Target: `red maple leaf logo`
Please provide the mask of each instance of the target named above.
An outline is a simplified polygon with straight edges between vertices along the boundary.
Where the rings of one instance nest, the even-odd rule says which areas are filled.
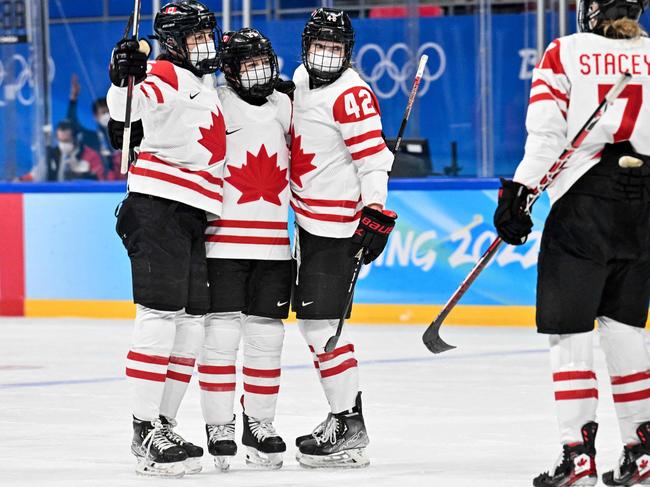
[[[647,459],[643,459],[640,463],[639,465],[642,470],[644,470],[648,465],[648,461]]]
[[[225,125],[224,118],[219,110],[217,108],[217,113],[211,113],[212,119],[210,127],[207,128],[199,127],[202,138],[197,141],[212,154],[207,164],[211,165],[221,161],[225,158],[226,146]]]
[[[588,461],[584,458],[581,458],[577,463],[578,466],[580,467],[584,466],[587,462]]]
[[[290,176],[293,183],[300,187],[302,187],[301,177],[307,173],[312,171],[317,168],[311,163],[315,156],[315,153],[305,153],[301,146],[301,136],[296,136],[292,127],[291,136],[291,171]]]
[[[237,203],[241,204],[262,199],[270,203],[281,206],[279,195],[288,184],[287,169],[280,169],[277,164],[277,154],[269,156],[264,145],[262,145],[257,155],[247,152],[246,156],[247,162],[239,168],[235,167],[229,167],[230,175],[224,179],[242,193]]]

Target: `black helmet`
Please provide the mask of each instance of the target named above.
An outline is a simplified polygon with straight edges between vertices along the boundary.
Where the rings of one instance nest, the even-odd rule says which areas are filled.
[[[318,83],[330,83],[339,78],[344,71],[350,66],[354,41],[354,31],[349,17],[343,10],[328,8],[319,8],[312,13],[305,26],[302,36],[302,61],[310,77]],[[344,52],[342,58],[332,56],[322,57],[318,59],[310,59],[309,50],[311,45],[314,40],[330,41],[344,44]]]
[[[628,18],[632,20],[638,20],[643,12],[648,0],[579,0],[577,18],[578,32],[596,32],[598,34],[604,20],[615,20],[623,18]]]
[[[213,36],[219,36],[219,31],[214,14],[203,4],[194,0],[184,0],[166,4],[156,15],[154,23],[155,38],[160,42],[165,54],[169,56],[171,61],[180,66],[188,69],[199,76],[216,72],[219,64],[218,53],[215,41],[201,43],[192,53],[188,48],[186,39],[189,35],[208,30],[212,32]]]
[[[229,85],[244,99],[262,99],[268,97],[273,91],[278,79],[278,64],[277,57],[269,40],[258,31],[251,28],[244,28],[238,31],[224,33],[220,47],[221,55],[221,68]],[[244,73],[241,72],[241,63],[257,57],[264,57],[268,59],[268,69],[259,68],[249,69]]]

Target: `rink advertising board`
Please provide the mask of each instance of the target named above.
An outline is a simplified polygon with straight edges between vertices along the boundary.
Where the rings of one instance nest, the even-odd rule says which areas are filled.
[[[13,249],[11,267],[3,267],[3,274],[15,274],[17,284],[24,274],[24,313],[28,316],[63,316],[130,317],[134,313],[131,297],[129,261],[114,228],[115,223],[114,210],[123,197],[124,185],[109,183],[96,185],[79,183],[66,185],[5,185],[0,191],[37,191],[0,195],[0,225],[4,241]],[[384,255],[362,270],[355,297],[354,321],[377,323],[387,322],[422,323],[429,321],[454,290],[495,236],[491,217],[496,203],[497,180],[397,180],[391,183],[388,205],[400,215]],[[534,214],[535,229],[527,244],[520,247],[505,246],[468,292],[449,322],[460,324],[532,324],[535,293],[536,265],[542,226],[548,211],[548,201],[544,198],[537,203]],[[0,313],[7,308],[2,304],[7,295],[3,292],[0,296]],[[14,284],[13,296],[21,295]]]

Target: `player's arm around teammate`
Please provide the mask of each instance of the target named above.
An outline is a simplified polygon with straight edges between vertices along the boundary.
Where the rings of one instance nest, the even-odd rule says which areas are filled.
[[[552,375],[563,452],[553,469],[534,478],[534,486],[595,485],[597,481],[595,440],[598,391],[593,361],[594,320],[599,322],[600,342],[605,353],[624,450],[619,465],[602,476],[604,484],[630,486],[650,482],[650,363],[643,336],[650,302],[650,110],[650,41],[637,23],[645,5],[645,0],[582,0],[579,6],[579,33],[552,41],[534,72],[526,124],[528,131],[525,155],[512,181],[504,181],[494,219],[499,234],[508,244],[522,244],[532,229],[532,221],[524,211],[527,195],[548,170],[610,88],[626,71],[634,76],[547,191],[553,205],[543,231],[538,267],[536,322],[539,333],[549,334]]]
[[[195,360],[203,338],[203,315],[207,312],[209,302],[204,234],[207,223],[206,213],[218,215],[221,211],[223,162],[225,155],[225,128],[219,98],[211,75],[217,68],[218,60],[215,39],[216,22],[214,14],[199,2],[189,0],[167,4],[156,16],[154,28],[163,53],[160,59],[146,64],[148,52],[143,52],[138,41],[124,40],[118,42],[113,52],[110,70],[112,84],[107,97],[111,118],[124,121],[127,77],[133,75],[136,83],[133,93],[132,120],[141,120],[145,134],[136,160],[129,169],[128,193],[119,210],[116,228],[128,253],[131,263],[136,318],[131,348],[128,354],[126,372],[135,389],[132,451],[138,459],[137,472],[145,475],[178,476],[199,470],[202,449],[187,442],[172,430],[180,401],[190,380]]]
[[[224,199],[221,218],[210,220],[206,235],[211,304],[206,320],[205,341],[198,366],[202,408],[205,421],[209,452],[214,455],[216,468],[225,470],[236,451],[234,401],[236,382],[235,362],[239,345],[243,338],[242,444],[246,447],[246,462],[263,467],[280,469],[286,445],[273,426],[281,373],[281,357],[284,335],[283,319],[287,318],[291,291],[291,259],[287,226],[289,199],[289,153],[287,142],[291,121],[291,102],[288,96],[275,90],[278,74],[278,61],[269,40],[256,30],[247,28],[224,34],[221,49],[222,68],[228,85],[219,88],[219,95],[224,107],[227,139],[227,163],[224,175]]]
[[[370,464],[365,449],[369,442],[362,414],[357,362],[353,344],[344,336],[339,340],[337,348],[328,354],[324,350],[327,340],[333,334],[342,311],[354,264],[354,256],[362,247],[365,251],[364,260],[368,264],[382,252],[397,215],[383,209],[387,195],[388,174],[394,157],[382,138],[382,128],[377,101],[371,89],[350,66],[355,35],[349,17],[342,10],[321,8],[312,13],[302,35],[302,64],[295,72],[294,112],[291,151],[291,205],[296,215],[296,239],[294,253],[297,266],[297,276],[292,305],[297,314],[299,327],[312,353],[331,412],[312,434],[299,437],[295,442],[299,448],[298,459],[302,465],[313,467],[358,467]]]

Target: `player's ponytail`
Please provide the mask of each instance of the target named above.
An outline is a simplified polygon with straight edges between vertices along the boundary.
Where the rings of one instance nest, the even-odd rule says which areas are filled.
[[[603,20],[601,28],[604,36],[609,38],[622,39],[634,39],[643,36],[647,37],[648,35],[646,31],[641,26],[638,21],[628,18],[621,18],[614,20]]]

